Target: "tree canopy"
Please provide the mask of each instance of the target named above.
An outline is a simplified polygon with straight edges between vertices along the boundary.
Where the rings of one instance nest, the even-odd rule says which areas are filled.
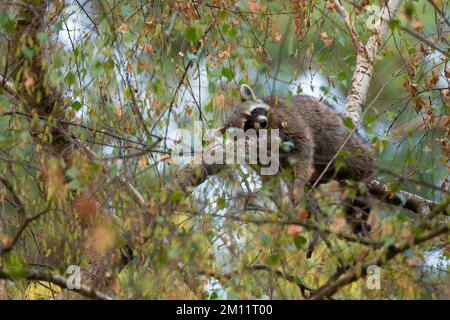
[[[0,299],[54,299],[59,298],[132,299],[449,299],[449,232],[450,38],[449,3],[438,0],[416,1],[213,0],[75,1],[13,0],[0,3]],[[291,170],[264,181],[252,165],[198,164],[191,153],[180,163],[174,160],[173,152],[180,143],[180,128],[193,132],[195,122],[206,132],[220,127],[240,97],[239,88],[243,83],[250,84],[258,96],[275,95],[288,99],[305,93],[327,103],[343,113],[342,123],[354,134],[363,134],[374,150],[378,169],[377,178],[364,185],[349,181],[342,190],[335,182],[310,187],[308,195],[317,203],[317,213],[286,201]],[[369,218],[372,229],[370,235],[354,235],[346,223],[340,199],[354,196],[362,188],[372,195],[374,206]],[[307,246],[317,232],[321,239],[310,258],[306,259]],[[192,139],[207,151],[211,147],[197,135]],[[337,154],[333,166],[340,167],[342,154]]]

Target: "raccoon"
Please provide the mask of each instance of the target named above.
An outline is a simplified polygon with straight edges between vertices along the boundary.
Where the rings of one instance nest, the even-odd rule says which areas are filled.
[[[257,131],[261,129],[279,129],[279,134],[282,141],[291,143],[292,147],[288,152],[280,150],[280,162],[282,167],[292,167],[294,178],[291,194],[293,203],[297,204],[304,196],[305,187],[310,186],[320,177],[319,183],[325,183],[331,180],[342,182],[346,180],[363,181],[372,178],[376,172],[376,168],[369,143],[360,134],[355,133],[350,136],[350,130],[343,125],[343,116],[331,107],[313,97],[302,95],[293,97],[289,103],[280,97],[272,96],[257,98],[252,89],[244,83],[240,88],[241,101],[234,106],[232,112],[222,127],[222,132],[231,127],[246,130],[253,129]],[[344,209],[347,214],[347,220],[355,233],[365,233],[370,231],[370,226],[366,223],[370,210],[370,206],[359,193],[357,197],[344,203]],[[342,155],[338,158],[344,165],[338,169],[333,164],[326,168],[338,152]],[[344,144],[343,151],[338,150]]]

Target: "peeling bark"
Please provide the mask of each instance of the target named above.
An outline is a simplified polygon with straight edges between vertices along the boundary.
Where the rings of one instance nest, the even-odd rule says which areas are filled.
[[[386,6],[381,11],[381,23],[379,27],[373,31],[373,35],[368,40],[363,50],[357,50],[356,65],[346,103],[346,115],[350,117],[353,121],[356,124],[360,122],[364,103],[366,102],[367,94],[370,86],[370,82],[373,74],[373,69],[375,58],[384,42],[389,30],[389,21],[394,17],[402,2],[402,0],[390,0]]]

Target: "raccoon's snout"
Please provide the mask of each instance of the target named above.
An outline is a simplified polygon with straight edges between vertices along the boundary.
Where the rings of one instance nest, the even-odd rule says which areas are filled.
[[[268,126],[268,121],[265,117],[264,119],[260,119],[259,122],[260,127],[264,129],[266,129]]]
[[[266,129],[268,126],[268,121],[267,117],[263,116],[257,116],[255,123],[255,129]]]
[[[253,129],[257,130],[261,129],[265,129],[268,127],[269,123],[267,117],[263,116],[256,116],[258,117],[253,117],[250,119],[244,122],[242,128],[243,126],[244,131],[247,131],[249,129]]]

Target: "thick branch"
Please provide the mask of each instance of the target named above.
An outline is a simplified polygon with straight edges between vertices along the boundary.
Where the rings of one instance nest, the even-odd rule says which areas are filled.
[[[370,194],[382,201],[386,203],[402,207],[412,211],[424,217],[428,215],[430,211],[436,206],[435,202],[424,198],[409,192],[401,190],[398,194],[392,193],[386,185],[379,181],[374,179],[368,183]]]
[[[204,182],[209,176],[214,175],[218,173],[227,167],[226,165],[222,164],[189,164],[177,173],[172,181],[167,185],[166,190],[169,194],[171,194],[176,191],[181,192],[188,196],[194,189],[197,186]]]
[[[50,282],[61,287],[66,289],[71,290],[84,296],[89,298],[103,300],[113,300],[112,297],[86,285],[81,285],[80,289],[69,289],[67,286],[68,280],[60,275],[56,275],[46,271],[27,270],[22,278],[33,281],[43,281]],[[14,280],[18,278],[0,268],[0,279]]]
[[[378,199],[386,203],[402,207],[422,216],[426,216],[432,208],[436,206],[435,202],[406,191],[401,190],[398,194],[392,193],[386,185],[377,180],[373,180],[368,183],[368,187],[371,194]],[[170,196],[174,191],[181,192],[186,196],[190,194],[194,189],[196,187],[202,183],[210,176],[218,173],[228,167],[226,164],[208,164],[204,163],[200,164],[195,164],[191,163],[184,168],[180,170],[166,188],[167,195],[167,199],[170,199]]]

